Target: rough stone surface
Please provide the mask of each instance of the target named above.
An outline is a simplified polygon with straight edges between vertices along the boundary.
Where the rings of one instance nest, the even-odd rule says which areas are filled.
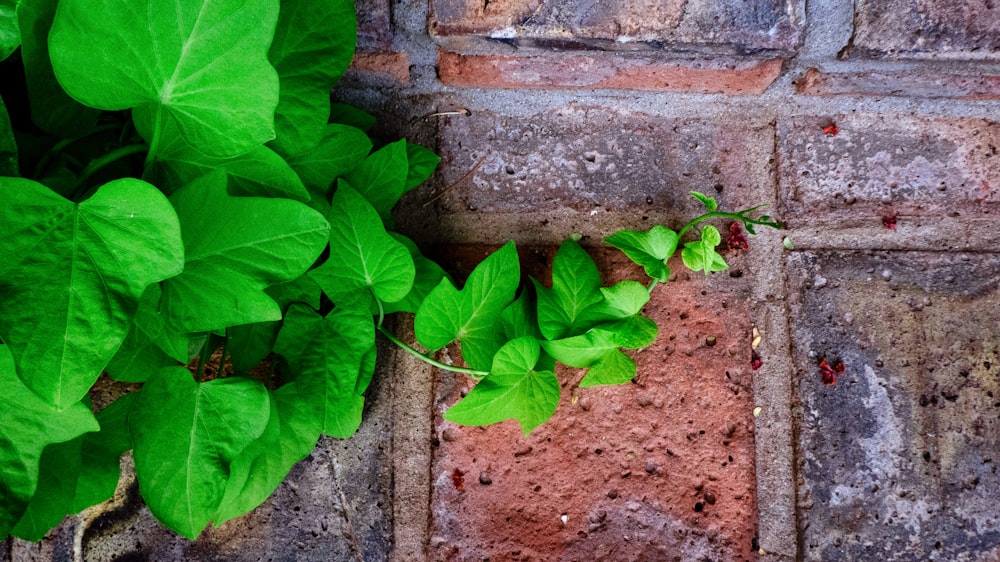
[[[792,117],[779,122],[778,134],[782,166],[781,170],[783,214],[792,225],[801,225],[817,218],[830,217],[847,225],[880,225],[888,217],[995,216],[1000,204],[1000,123],[985,120],[914,117],[906,115],[844,115]]]
[[[807,560],[993,560],[1000,555],[1000,514],[996,507],[996,491],[1000,486],[1000,383],[1000,339],[994,327],[1000,322],[1000,256],[987,254],[837,253],[797,253],[790,258],[789,279],[797,386],[801,401],[799,437],[801,554]],[[842,360],[845,371],[832,386],[822,384],[818,362],[825,357],[831,366]]]
[[[379,50],[391,50],[393,42],[393,33],[390,0],[356,0],[355,5],[358,19],[357,26],[357,45],[358,49]]]
[[[973,100],[991,100],[1000,99],[1000,76],[979,73],[961,74],[952,74],[925,72],[896,72],[874,71],[850,73],[825,73],[811,67],[796,83],[797,91],[802,94],[827,96],[836,95],[863,95],[882,96],[887,95],[913,97],[938,98],[957,98]]]
[[[375,85],[388,86],[394,85],[403,86],[408,85],[410,81],[408,55],[404,52],[370,51],[356,51],[351,64],[344,76],[345,81],[363,82],[369,86]]]
[[[628,2],[594,2],[583,0],[505,0],[485,2],[474,0],[433,0],[431,33],[445,44],[456,50],[503,44],[521,49],[532,48],[631,50],[638,49],[689,51],[712,51],[734,53],[764,50],[791,51],[799,42],[803,24],[804,4],[801,0],[768,0],[752,3],[735,0],[710,0],[699,2],[687,2],[680,0]]]
[[[438,446],[433,465],[431,560],[752,560],[756,521],[749,316],[746,299],[749,285],[722,272],[711,277],[681,272],[678,280],[658,288],[645,312],[661,325],[660,337],[649,347],[634,354],[639,374],[631,385],[578,389],[581,370],[559,369],[563,397],[554,418],[525,437],[513,420],[484,428],[462,427],[437,419]],[[442,412],[472,387],[469,378],[439,373],[437,412]],[[611,252],[595,254],[606,279],[641,278],[639,271]],[[473,248],[453,251],[468,268],[486,254]],[[521,261],[542,266],[553,253],[549,248]]]
[[[777,78],[782,66],[782,59],[713,59],[667,60],[646,56],[627,56],[596,53],[548,56],[464,55],[441,50],[439,57],[439,75],[444,85],[489,88],[554,88],[623,89],[696,92],[706,93],[761,94]]]
[[[856,3],[855,31],[849,56],[904,58],[930,58],[1000,60],[1000,6],[991,1],[956,2],[952,0],[866,0]]]

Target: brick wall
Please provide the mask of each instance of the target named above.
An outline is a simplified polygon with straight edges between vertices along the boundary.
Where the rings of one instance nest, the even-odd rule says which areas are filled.
[[[433,181],[408,195],[396,221],[455,274],[467,271],[492,247],[514,238],[541,279],[561,238],[578,231],[610,281],[638,274],[599,241],[616,229],[680,224],[698,211],[686,193],[693,189],[713,194],[726,208],[768,203],[789,231],[757,235],[748,251],[730,254],[731,271],[711,276],[683,275],[657,291],[647,311],[662,327],[658,341],[635,355],[640,371],[635,383],[613,388],[578,389],[581,372],[560,370],[564,398],[554,419],[525,438],[513,423],[470,429],[442,421],[441,414],[472,382],[387,353],[362,430],[350,442],[323,441],[266,506],[191,543],[160,530],[136,501],[135,486],[125,483],[112,505],[68,521],[41,545],[11,542],[0,560],[57,560],[77,548],[85,560],[929,560],[982,560],[1000,557],[1000,374],[1000,258],[995,245],[1000,183],[1000,6],[989,0],[758,0],[630,0],[359,0],[359,52],[336,97],[372,110],[386,139],[404,136],[434,148],[444,159]],[[845,373],[835,385],[821,385],[817,363],[824,357],[845,362]],[[750,367],[753,328],[761,333],[759,371]],[[428,206],[423,203],[458,181],[448,193]]]

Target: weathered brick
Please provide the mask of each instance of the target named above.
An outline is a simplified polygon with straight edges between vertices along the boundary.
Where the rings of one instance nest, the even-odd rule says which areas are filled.
[[[393,33],[391,17],[391,9],[389,0],[356,0],[355,4],[357,17],[357,45],[358,49],[377,50],[391,50],[393,41]]]
[[[484,220],[507,225],[518,217],[529,217],[533,225],[517,231],[520,241],[546,230],[545,224],[557,225],[556,241],[575,230],[594,235],[604,216],[613,217],[616,228],[652,226],[656,221],[678,226],[705,210],[687,193],[693,189],[717,197],[724,208],[744,208],[760,202],[754,191],[774,185],[773,162],[774,129],[770,123],[741,120],[656,117],[608,107],[575,105],[530,115],[511,116],[471,108],[471,116],[442,116],[437,149],[442,158],[441,183],[448,187],[475,168],[473,173],[434,203],[442,218],[432,224],[413,225],[408,231],[418,233],[429,228],[441,233],[437,238],[453,241],[503,242],[499,237],[510,234],[498,228],[482,228]],[[475,228],[476,239],[456,230],[463,223]]]
[[[563,397],[554,418],[525,437],[513,420],[481,428],[459,426],[436,418],[438,446],[433,465],[431,560],[671,560],[750,560],[756,524],[750,338],[747,277],[737,280],[724,273],[712,276],[680,273],[679,280],[657,288],[645,312],[660,324],[660,336],[651,346],[634,354],[639,373],[631,385],[578,389],[582,370],[559,369]],[[615,252],[594,253],[607,279],[640,278],[642,273]],[[470,379],[441,372],[438,388],[440,411],[447,408],[472,386]],[[484,255],[474,248],[449,252],[471,266]],[[551,259],[552,251],[544,251],[534,263]],[[680,272],[681,263],[670,263]]]
[[[800,224],[819,218],[830,217],[846,226],[862,224],[881,225],[882,217],[893,216],[943,217],[948,216],[992,216],[998,211],[1000,200],[1000,123],[980,119],[920,117],[906,115],[852,114],[823,117],[796,116],[779,122],[778,131],[784,211],[782,215],[790,221],[800,220]]]
[[[855,30],[852,43],[848,52],[849,56],[901,58],[953,58],[991,60],[1000,60],[1000,6],[991,1],[959,2],[952,0],[866,0],[856,3]]]
[[[790,257],[789,280],[797,387],[802,406],[799,434],[801,555],[807,560],[840,561],[863,560],[994,560],[1000,553],[1000,514],[996,507],[996,491],[1000,485],[1000,415],[1000,337],[994,328],[1000,321],[1000,255],[939,253],[829,253],[796,253]],[[832,386],[822,384],[819,363],[824,356],[831,367],[842,360],[845,371]]]
[[[935,98],[943,97],[976,100],[1000,99],[1000,76],[979,74],[949,74],[923,71],[905,72],[872,71],[847,73],[839,72],[829,73],[810,68],[796,83],[798,93],[810,95],[884,95]]]
[[[489,49],[506,44],[520,49],[531,48],[631,50],[640,49],[674,49],[682,51],[703,50],[732,53],[766,50],[790,52],[798,45],[803,24],[804,4],[801,0],[770,0],[748,3],[737,0],[711,0],[697,4],[680,0],[597,3],[586,0],[504,0],[483,2],[479,0],[434,0],[432,5],[431,32],[443,44],[454,50]]]
[[[390,86],[408,85],[410,81],[408,53],[404,52],[372,51],[356,51],[350,66],[345,74],[345,80],[360,82],[367,84]]]
[[[668,60],[656,57],[599,53],[522,56],[492,55],[464,55],[441,50],[439,54],[439,76],[444,85],[489,88],[518,88],[621,89],[740,94],[760,94],[780,75],[782,59],[708,59]]]

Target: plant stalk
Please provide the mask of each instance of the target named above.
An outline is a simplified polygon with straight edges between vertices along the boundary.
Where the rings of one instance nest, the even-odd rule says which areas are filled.
[[[389,331],[382,326],[378,326],[378,331],[390,341],[408,353],[431,365],[444,370],[471,375],[475,378],[481,379],[490,373],[482,371],[445,364],[423,354],[397,338]]]

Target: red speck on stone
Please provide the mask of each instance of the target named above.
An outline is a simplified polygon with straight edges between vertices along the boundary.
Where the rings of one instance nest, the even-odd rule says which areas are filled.
[[[452,482],[456,490],[462,491],[464,486],[464,475],[465,473],[461,470],[456,467],[453,471],[451,476]]]
[[[831,123],[828,125],[823,127],[822,131],[825,135],[830,136],[835,136],[838,134],[839,130],[835,123]]]
[[[820,370],[822,383],[826,385],[834,385],[837,381],[837,375],[843,375],[846,370],[842,361],[837,361],[832,368],[828,363],[824,356],[820,361],[818,366]]]
[[[752,370],[758,370],[762,365],[762,361],[759,355],[754,351],[752,351],[751,366]]]
[[[745,250],[749,248],[748,242],[747,241],[738,222],[732,222],[729,228],[729,238],[727,244],[728,250],[738,250],[742,249]]]
[[[886,215],[882,217],[883,226],[887,229],[895,231],[896,229],[896,220],[897,216],[894,214],[890,215]]]

